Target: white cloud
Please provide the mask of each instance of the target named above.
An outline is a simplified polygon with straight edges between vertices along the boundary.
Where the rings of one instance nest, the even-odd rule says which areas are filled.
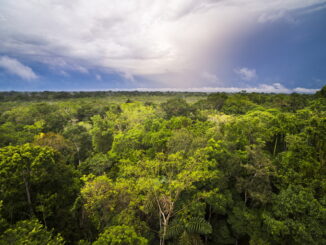
[[[258,22],[261,23],[271,23],[282,20],[287,22],[290,23],[296,23],[296,21],[291,14],[284,10],[280,10],[276,12],[267,13],[269,12],[261,14],[258,18]]]
[[[214,74],[206,71],[202,73],[202,79],[204,80],[204,84],[208,84],[207,83],[211,84],[215,84],[219,82],[220,82],[218,78],[215,74]]]
[[[72,69],[77,71],[81,73],[85,73],[84,74],[88,73],[88,69],[82,66],[77,66],[79,65],[72,67]]]
[[[63,76],[65,77],[69,77],[70,76],[66,71],[62,70],[61,69],[58,73]]]
[[[126,71],[125,73],[124,71],[121,75],[122,77],[128,81],[132,82],[136,82],[136,80],[133,75],[132,73]]]
[[[319,90],[321,89],[310,89],[298,87],[294,89],[293,88],[293,92],[300,93],[315,93]]]
[[[234,72],[240,76],[243,80],[249,81],[253,80],[257,78],[257,74],[255,69],[251,69],[244,67],[242,68],[240,68],[234,69]]]
[[[235,1],[225,0],[216,1],[212,0],[112,0],[80,0],[76,1],[56,0],[43,0],[42,2],[34,0],[2,0],[0,7],[0,53],[9,53],[19,57],[27,58],[53,66],[59,66],[58,70],[74,70],[86,73],[94,67],[112,73],[126,74],[130,79],[137,76],[153,79],[159,83],[167,86],[176,83],[180,86],[198,85],[205,80],[200,79],[202,72],[207,69],[211,71],[213,61],[215,67],[219,67],[228,61],[226,53],[231,47],[230,40],[234,40],[253,25],[261,15],[264,21],[277,19],[278,15],[296,9],[311,6],[324,0],[239,0]]]
[[[301,12],[304,14],[308,14],[319,11],[324,10],[326,7],[325,1],[324,4],[322,4],[312,5],[312,6],[308,8]]]
[[[258,21],[258,22],[263,23],[270,22],[274,22],[278,20],[283,18],[285,14],[286,13],[282,10],[280,11],[279,11],[275,13],[269,13],[271,14],[263,13],[263,14],[259,16]]]
[[[122,89],[116,88],[118,89],[112,89],[110,90],[117,91],[148,91],[146,92],[154,91],[169,92],[167,91],[184,92],[205,92],[209,93],[216,92],[223,92],[234,93],[242,91],[245,91],[249,93],[255,92],[258,93],[284,93],[286,94],[295,92],[300,93],[314,93],[320,89],[315,89],[299,88],[289,89],[283,86],[283,85],[279,83],[275,83],[270,85],[266,84],[262,84],[256,87],[249,87],[251,86],[244,87],[205,87],[195,88],[197,87],[191,88],[172,88],[174,87],[166,88],[140,88]]]
[[[0,56],[0,67],[5,69],[6,71],[10,73],[18,76],[26,80],[33,80],[38,78],[38,77],[31,68],[21,63],[17,60],[6,56]]]
[[[102,79],[101,75],[97,74],[95,76],[96,80],[101,81],[102,81]]]

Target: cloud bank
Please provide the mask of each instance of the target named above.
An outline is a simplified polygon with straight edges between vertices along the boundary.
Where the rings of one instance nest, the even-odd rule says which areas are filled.
[[[97,69],[107,73],[118,73],[132,81],[136,75],[145,78],[160,85],[180,87],[206,85],[213,82],[220,83],[213,71],[227,61],[227,53],[232,45],[232,41],[254,25],[264,22],[273,22],[285,16],[289,11],[310,6],[325,1],[319,0],[240,0],[236,1],[224,0],[167,0],[163,1],[157,0],[114,0],[110,1],[102,0],[77,0],[73,1],[59,0],[45,0],[41,1],[31,0],[2,0],[0,7],[0,52],[9,56],[20,57],[45,64],[63,74],[69,70],[86,73],[91,69]],[[256,76],[256,71],[243,68],[239,70],[245,80],[253,80]],[[20,72],[27,79],[35,79],[36,75],[26,67],[24,72]]]
[[[6,70],[6,71],[10,73],[18,76],[26,80],[33,80],[38,78],[38,77],[31,68],[21,63],[17,60],[6,56],[0,56],[0,68],[2,68]]]
[[[154,88],[156,89],[150,88],[145,88],[123,89],[112,89],[115,91],[147,91],[145,92],[156,91],[167,92],[171,91],[178,92],[203,92],[207,93],[220,92],[235,93],[243,91],[250,93],[256,92],[257,93],[283,93],[287,94],[292,93],[305,93],[310,94],[314,93],[320,89],[312,89],[302,88],[298,87],[293,89],[289,89],[283,86],[282,84],[278,83],[271,84],[273,85],[262,84],[256,87],[211,87],[189,88]]]

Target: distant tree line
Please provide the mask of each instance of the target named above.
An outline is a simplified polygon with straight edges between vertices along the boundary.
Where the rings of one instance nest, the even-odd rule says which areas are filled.
[[[69,92],[65,91],[51,91],[29,92],[5,91],[7,92],[0,92],[0,102],[11,101],[35,101],[52,100],[56,100],[78,98],[88,98],[93,97],[95,98],[111,96],[186,96],[190,94],[196,96],[202,96],[207,94],[203,93],[177,92],[161,92],[155,91],[151,92],[131,91],[73,91]]]

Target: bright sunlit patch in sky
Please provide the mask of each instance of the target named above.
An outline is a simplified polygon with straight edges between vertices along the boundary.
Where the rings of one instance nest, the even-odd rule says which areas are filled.
[[[37,1],[33,0],[2,0],[0,6],[0,90],[89,90],[145,88],[174,88],[178,89],[201,88],[258,88],[262,89],[279,84],[290,91],[296,88],[316,89],[322,87],[326,82],[326,33],[324,29],[326,22],[326,1],[322,0],[222,0],[218,1],[214,0],[111,0],[80,0],[76,1],[54,0]]]

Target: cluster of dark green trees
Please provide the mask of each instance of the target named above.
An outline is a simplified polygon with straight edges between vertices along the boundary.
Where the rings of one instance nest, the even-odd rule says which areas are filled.
[[[190,100],[191,94],[166,94],[130,93],[128,100],[113,100],[108,96],[77,98],[52,96],[47,102],[34,101],[24,93],[18,101],[8,99],[0,104],[0,244],[92,244],[96,245],[111,244],[247,244],[255,245],[294,244],[326,244],[326,86],[314,95],[240,93],[234,94],[216,93],[207,95],[199,94]]]

